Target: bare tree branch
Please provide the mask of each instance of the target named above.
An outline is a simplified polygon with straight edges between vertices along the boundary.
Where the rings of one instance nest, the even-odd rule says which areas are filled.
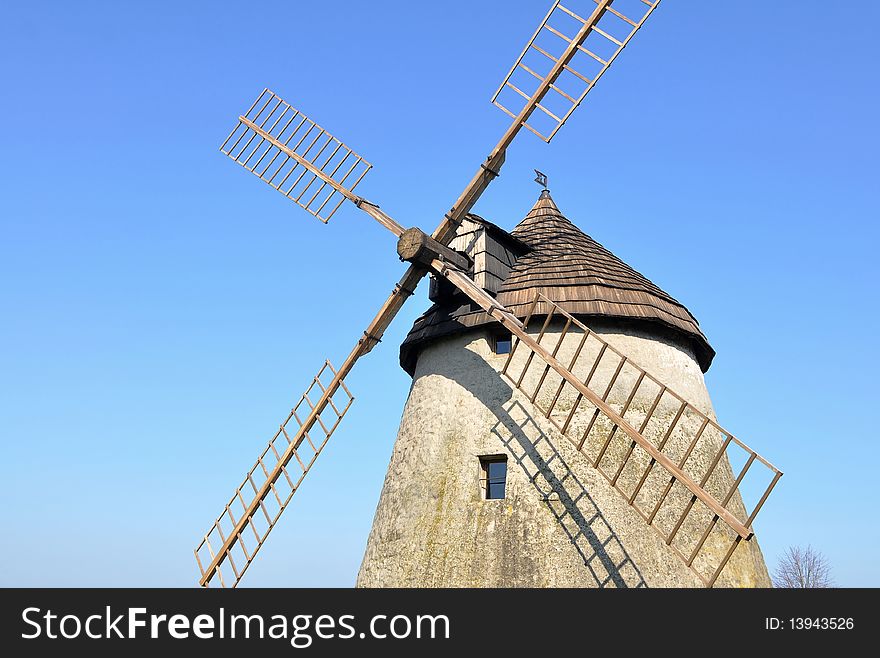
[[[827,588],[833,586],[830,564],[824,555],[808,546],[804,548],[796,546],[790,546],[782,555],[773,574],[773,585],[778,588]]]

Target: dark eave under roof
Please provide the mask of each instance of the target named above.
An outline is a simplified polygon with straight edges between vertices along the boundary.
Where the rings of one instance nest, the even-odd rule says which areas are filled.
[[[540,292],[567,311],[589,322],[590,317],[614,318],[643,326],[651,326],[661,334],[686,343],[692,348],[703,371],[708,369],[715,354],[692,314],[680,303],[581,231],[561,213],[546,191],[521,223],[510,233],[480,218],[473,217],[502,238],[506,236],[528,247],[528,251],[520,257],[500,288],[497,299],[519,317],[524,318],[536,292]],[[412,376],[421,345],[428,341],[496,322],[478,307],[455,296],[449,303],[435,304],[417,319],[400,349],[400,365]]]

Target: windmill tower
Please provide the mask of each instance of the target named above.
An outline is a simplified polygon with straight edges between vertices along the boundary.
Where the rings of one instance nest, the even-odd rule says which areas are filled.
[[[604,445],[610,426],[598,422],[573,434],[586,437],[581,453],[559,433],[575,401],[560,396],[549,415],[534,412],[535,405],[550,408],[560,380],[549,382],[543,368],[533,368],[520,388],[541,391],[536,397],[497,377],[511,353],[510,335],[454,288],[435,285],[431,288],[434,305],[418,319],[401,347],[400,362],[413,381],[358,579],[358,586],[426,587],[584,586],[588,587],[699,586],[702,563],[690,570],[592,464],[604,446],[599,466],[613,478],[624,459],[632,460],[625,437]],[[545,188],[527,217],[510,233],[472,214],[449,246],[465,251],[474,262],[475,279],[517,316],[526,316],[537,292],[586,324],[598,337],[653,374],[710,418],[715,418],[703,376],[715,353],[687,309],[578,229],[562,214]],[[590,382],[613,407],[626,407],[626,417],[641,423],[653,407],[654,426],[641,432],[656,442],[681,405],[671,395],[654,402],[663,387],[640,378],[639,368],[621,364],[620,357],[597,340],[583,346],[576,362],[590,365]],[[738,548],[718,584],[733,586],[771,586],[758,544],[750,541]],[[567,320],[544,317],[528,332],[556,347]],[[644,458],[622,470],[617,481],[630,492],[648,466]],[[703,528],[691,522],[677,530],[674,547],[696,546]],[[719,444],[708,440],[697,443],[687,462],[709,465]],[[642,485],[644,501],[656,500],[667,481],[658,471]],[[677,520],[669,511],[684,504],[680,499],[665,501],[656,523],[672,529]],[[567,336],[555,356],[569,362],[579,342]],[[665,444],[680,455],[688,443],[674,433]],[[731,475],[719,473],[718,483],[730,487]]]
[[[430,272],[432,308],[416,325],[401,348],[401,364],[415,377],[358,581],[362,585],[765,585],[769,582],[751,525],[782,473],[715,421],[701,374],[714,354],[689,311],[574,227],[558,210],[546,190],[526,220],[510,234],[470,212],[501,169],[507,149],[524,127],[549,143],[655,9],[660,0],[575,0],[576,10],[555,2],[492,99],[513,121],[431,235],[416,228],[406,229],[377,205],[354,193],[372,166],[342,142],[268,89],[263,91],[222,144],[221,151],[325,223],[347,199],[397,237],[397,255],[410,265],[337,370],[327,360],[283,421],[194,551],[202,585],[237,586],[354,400],[343,380],[360,359],[370,352],[422,278]]]

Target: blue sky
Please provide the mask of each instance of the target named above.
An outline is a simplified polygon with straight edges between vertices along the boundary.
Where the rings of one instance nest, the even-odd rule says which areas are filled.
[[[191,550],[324,359],[341,361],[402,272],[390,234],[356,210],[345,206],[326,227],[216,151],[235,119],[266,85],[334,133],[376,165],[358,189],[404,224],[433,229],[509,122],[488,100],[551,3],[542,1],[338,2],[326,3],[171,3],[16,3],[6,8],[0,30],[0,84],[4,122],[0,256],[0,451],[1,585],[189,586],[197,579]],[[524,216],[537,198],[532,168],[547,172],[556,203],[579,226],[689,307],[719,354],[706,378],[721,422],[787,472],[755,525],[769,565],[790,544],[811,544],[829,557],[838,584],[879,586],[876,449],[878,144],[877,3],[855,2],[836,15],[825,1],[702,3],[666,0],[550,146],[524,132],[509,151],[503,175],[480,201],[475,211],[509,229]],[[425,285],[347,381],[357,400],[249,573],[247,585],[350,585],[354,582],[410,381],[397,364],[397,346],[427,301]]]

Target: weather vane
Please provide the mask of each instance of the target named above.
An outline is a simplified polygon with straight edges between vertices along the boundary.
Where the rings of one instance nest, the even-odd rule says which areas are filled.
[[[548,190],[548,180],[547,175],[543,173],[536,169],[534,169],[536,176],[535,181],[542,186],[544,190]]]

